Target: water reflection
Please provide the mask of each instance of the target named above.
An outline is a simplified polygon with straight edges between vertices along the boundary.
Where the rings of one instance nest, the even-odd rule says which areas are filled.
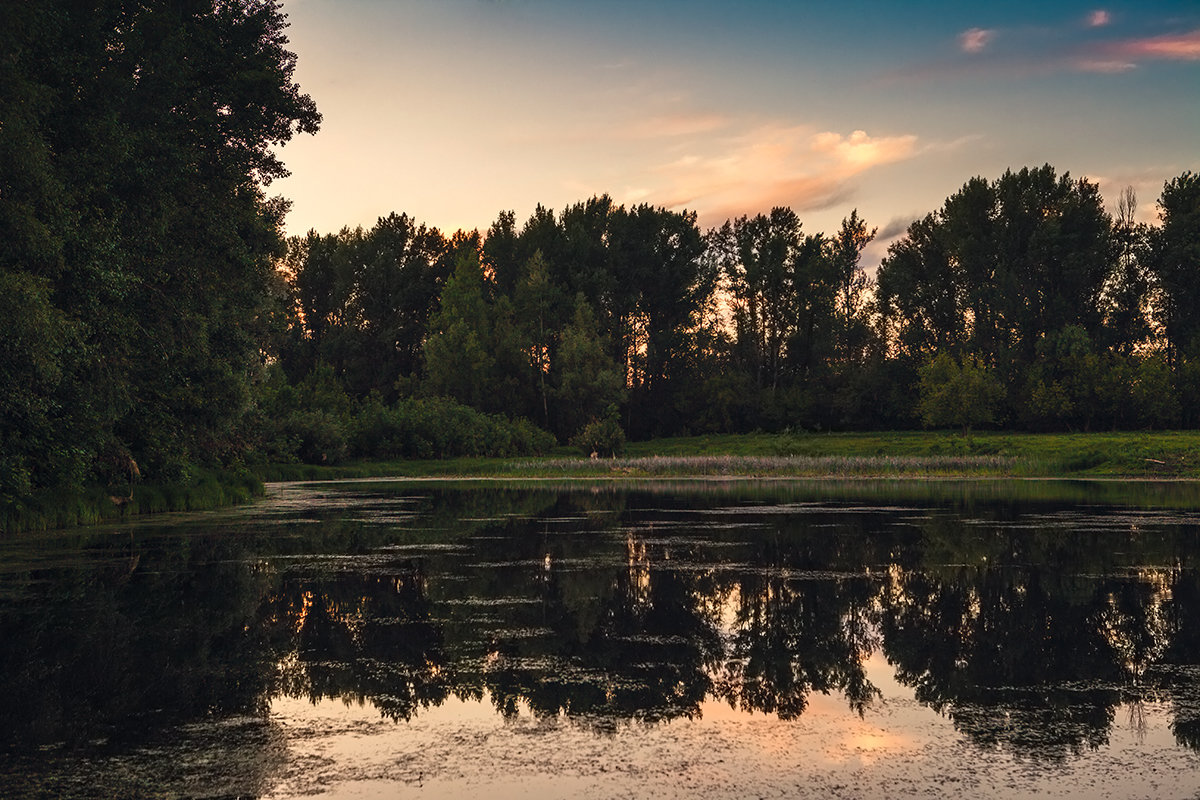
[[[249,720],[248,747],[264,771],[278,758],[266,711],[277,698],[370,702],[389,718],[408,721],[452,699],[489,702],[505,717],[565,718],[600,731],[627,720],[697,719],[711,702],[788,721],[802,719],[815,694],[839,696],[848,712],[860,716],[883,698],[866,666],[884,656],[896,680],[978,747],[1049,762],[1104,745],[1117,723],[1136,725],[1144,703],[1169,703],[1178,744],[1200,751],[1200,594],[1195,519],[1185,513],[1002,502],[874,506],[766,495],[615,490],[393,488],[373,486],[321,490],[321,503],[299,489],[251,512],[172,525],[68,535],[55,542],[9,541],[0,580],[0,676],[9,698],[0,707],[4,782],[78,751],[93,759],[185,724],[232,718]]]

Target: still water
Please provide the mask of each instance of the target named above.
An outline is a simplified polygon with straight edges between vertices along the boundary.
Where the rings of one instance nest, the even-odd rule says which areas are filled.
[[[1108,484],[901,482],[535,484],[425,482],[283,484],[250,508],[0,541],[0,797],[392,798],[689,797],[1193,797],[1200,793],[1200,490],[1190,484]]]

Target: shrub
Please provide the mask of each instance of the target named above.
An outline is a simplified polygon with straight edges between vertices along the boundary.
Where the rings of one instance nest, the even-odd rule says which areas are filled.
[[[344,459],[347,451],[345,430],[342,421],[332,414],[324,411],[298,411],[290,414],[281,421],[276,442],[283,442],[294,446],[293,452],[296,458],[305,463],[314,464],[336,464]]]
[[[969,356],[960,363],[946,353],[940,353],[919,369],[919,408],[925,425],[929,427],[952,425],[961,427],[965,436],[975,424],[995,422],[998,408],[1003,397],[1003,389],[994,369]]]
[[[357,456],[380,459],[411,458],[421,459],[466,456],[503,457],[540,454],[555,446],[554,436],[523,419],[510,421],[501,416],[485,414],[446,398],[403,399],[393,406],[386,406],[375,397],[364,404],[350,426],[349,442],[352,453]]]
[[[583,427],[570,441],[571,445],[580,448],[585,454],[596,453],[602,456],[617,456],[623,452],[626,439],[625,434],[613,412],[603,418],[594,420]]]

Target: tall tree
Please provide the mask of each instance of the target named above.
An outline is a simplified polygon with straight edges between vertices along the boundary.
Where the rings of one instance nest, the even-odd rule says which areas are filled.
[[[798,252],[804,240],[799,219],[790,208],[776,207],[767,215],[740,218],[733,223],[732,232],[737,256],[725,265],[733,302],[734,323],[739,342],[747,342],[743,349],[750,361],[758,387],[776,388],[779,383],[787,341],[795,323],[798,308],[793,274]]]
[[[878,271],[876,296],[883,316],[890,323],[901,356],[915,362],[922,361],[933,353],[955,348],[962,339],[967,322],[963,304],[964,282],[945,240],[948,235],[938,216],[930,214],[909,226],[904,237],[892,244]]]
[[[1153,235],[1150,262],[1154,278],[1161,289],[1164,301],[1159,320],[1164,327],[1172,364],[1182,356],[1194,357],[1200,355],[1200,174],[1188,171],[1165,183],[1158,205],[1162,224]]]
[[[611,216],[609,243],[609,282],[613,287],[610,306],[625,336],[622,349],[631,391],[631,403],[637,406],[630,418],[635,421],[633,432],[642,435],[678,430],[673,394],[679,389],[675,368],[682,362],[691,333],[699,323],[699,314],[715,287],[716,277],[701,258],[704,248],[694,212],[681,213],[643,204],[629,209],[617,208]]]
[[[354,290],[348,299],[355,342],[352,357],[345,365],[347,389],[360,397],[377,390],[388,400],[396,399],[396,379],[414,378],[420,370],[421,349],[430,315],[434,311],[450,265],[444,256],[448,246],[438,229],[419,225],[406,214],[393,214],[380,219],[359,243],[354,263]]]
[[[1147,226],[1136,221],[1137,197],[1133,187],[1126,187],[1119,196],[1117,216],[1114,220],[1113,243],[1116,251],[1112,271],[1103,287],[1104,343],[1114,348],[1127,357],[1140,345],[1147,343],[1151,337],[1148,310],[1151,300],[1151,294],[1148,250],[1150,233]]]
[[[426,385],[432,394],[450,397],[475,408],[484,408],[496,359],[488,347],[492,336],[492,315],[484,297],[484,278],[477,251],[467,250],[459,255],[454,270],[443,291],[440,310],[431,318],[429,336],[424,345],[426,368]]]
[[[6,4],[0,77],[0,182],[0,214],[16,233],[0,251],[0,271],[37,275],[47,281],[38,290],[22,278],[15,281],[49,304],[41,318],[72,340],[61,351],[59,379],[40,384],[51,423],[72,436],[75,468],[38,466],[31,487],[79,483],[79,464],[104,462],[100,454],[132,454],[161,475],[182,474],[191,460],[218,460],[230,454],[259,359],[262,314],[269,296],[270,258],[281,246],[279,229],[287,203],[265,197],[264,186],[287,172],[275,153],[296,132],[315,132],[320,119],[311,100],[292,81],[296,58],[286,50],[285,20],[276,3],[263,0],[80,3],[52,0],[39,4]],[[33,428],[8,435],[25,437]]]
[[[543,427],[550,428],[549,397],[549,385],[554,356],[557,350],[559,327],[557,323],[557,316],[562,304],[562,291],[551,282],[548,266],[539,249],[525,264],[520,279],[515,288],[514,301],[516,316],[523,334],[530,367],[536,377],[540,406],[538,417]]]
[[[830,265],[837,288],[835,307],[837,334],[835,358],[843,364],[861,362],[870,331],[869,310],[866,306],[869,282],[861,263],[863,251],[875,237],[877,229],[867,230],[866,224],[854,209],[849,217],[843,219],[838,233],[829,241]]]

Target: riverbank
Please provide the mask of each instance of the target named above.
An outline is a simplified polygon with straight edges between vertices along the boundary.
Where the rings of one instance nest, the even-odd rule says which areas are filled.
[[[357,462],[334,466],[295,464],[258,465],[248,470],[202,471],[188,485],[135,484],[127,503],[99,487],[71,496],[43,495],[0,510],[0,529],[5,533],[53,529],[101,523],[139,514],[205,510],[246,502],[262,493],[262,482],[382,477],[511,478],[621,478],[756,477],[776,479],[879,478],[1107,478],[1200,479],[1200,431],[1045,434],[981,432],[965,437],[953,432],[803,433],[696,436],[630,443],[621,458],[585,458],[574,448],[560,447],[547,456],[510,459],[482,458]]]

